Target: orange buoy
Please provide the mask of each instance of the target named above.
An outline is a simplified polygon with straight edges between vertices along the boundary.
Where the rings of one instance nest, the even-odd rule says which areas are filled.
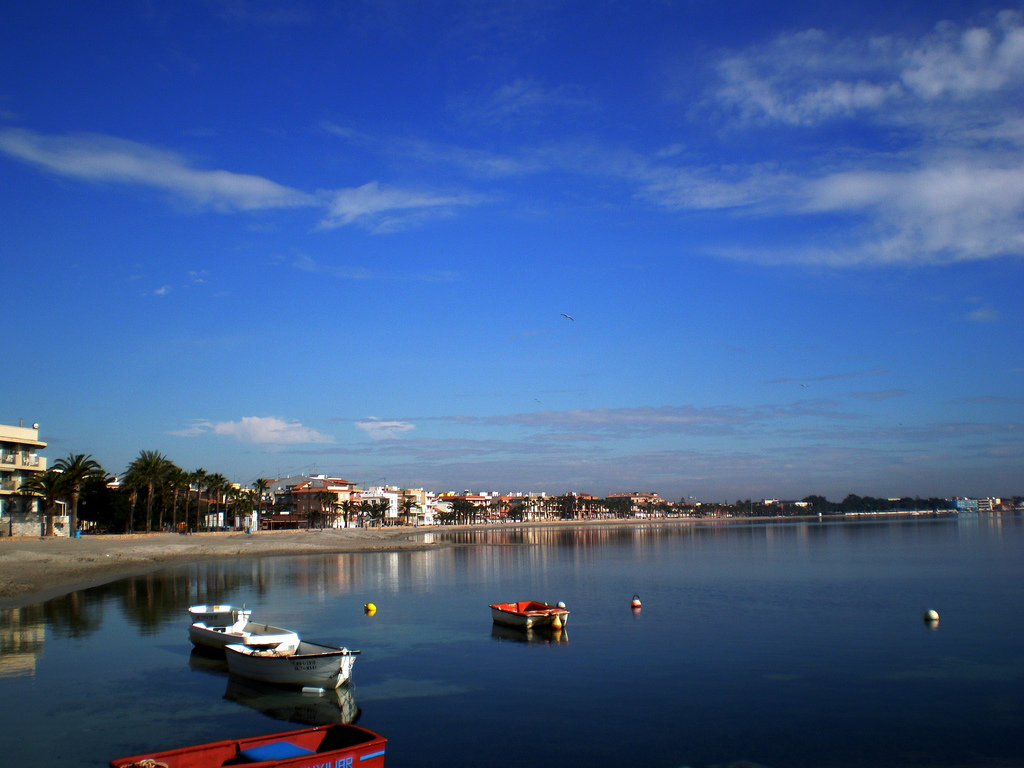
[[[637,609],[641,608],[641,603],[640,599],[638,595],[634,594],[631,601],[631,606],[633,609]]]

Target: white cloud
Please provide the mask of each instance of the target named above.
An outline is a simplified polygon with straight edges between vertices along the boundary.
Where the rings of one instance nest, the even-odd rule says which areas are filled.
[[[170,192],[193,203],[223,210],[249,210],[313,205],[319,201],[313,196],[260,177],[221,170],[201,170],[192,167],[179,155],[121,139],[91,134],[49,136],[23,129],[0,130],[0,151],[28,163],[60,175],[91,181],[136,184]]]
[[[456,207],[477,205],[485,201],[484,196],[467,194],[445,194],[383,186],[375,181],[356,187],[312,194],[257,176],[221,170],[195,169],[180,155],[122,139],[91,134],[51,136],[23,129],[0,130],[0,152],[61,176],[96,182],[111,182],[148,187],[168,192],[193,204],[224,211],[243,211],[274,208],[307,207],[327,208],[319,226],[326,228],[358,225],[375,232],[387,232],[405,228],[431,217],[449,215]]]
[[[235,437],[241,441],[262,444],[332,443],[334,439],[298,422],[286,422],[275,417],[244,417],[236,422],[221,422],[213,426],[214,434]]]
[[[908,64],[901,74],[901,81],[921,98],[933,99],[948,95],[959,98],[966,98],[1020,84],[1024,79],[1024,31],[1020,14],[1012,11],[1004,11],[997,16],[996,21],[991,27],[975,27],[959,32],[953,24],[947,22],[939,25],[934,35],[924,40],[907,54]]]
[[[244,417],[237,421],[221,422],[198,421],[186,429],[169,432],[169,434],[182,437],[195,437],[208,434],[233,437],[243,442],[257,444],[270,444],[275,445],[317,443],[334,443],[333,437],[321,433],[298,422],[287,422],[275,417]]]
[[[320,223],[321,227],[332,228],[356,224],[376,232],[396,231],[426,216],[448,215],[454,207],[479,204],[482,200],[480,196],[421,192],[382,186],[374,180],[359,187],[336,190],[332,192],[327,214]]]
[[[871,213],[873,231],[859,244],[860,259],[881,262],[919,260],[936,261],[966,261],[1024,252],[1024,164],[1007,167],[984,166],[985,157],[974,162],[942,162],[908,171],[849,171],[837,173],[808,183],[805,189],[807,212]]]
[[[941,22],[933,33],[915,41],[883,37],[858,39],[835,39],[818,30],[782,35],[766,44],[726,57],[717,66],[720,84],[715,94],[716,101],[736,109],[744,120],[809,125],[864,112],[886,122],[902,123],[908,119],[908,110],[917,110],[941,98],[972,99],[1005,90],[1009,95],[1024,82],[1024,29],[1020,13],[1004,10],[991,24],[959,30],[952,22]]]
[[[382,420],[372,417],[370,417],[354,423],[356,427],[364,431],[373,440],[393,439],[404,433],[414,429],[414,425],[407,422],[391,420],[391,421]]]

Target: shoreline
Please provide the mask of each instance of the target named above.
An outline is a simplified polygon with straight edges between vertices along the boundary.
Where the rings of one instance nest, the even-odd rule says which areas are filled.
[[[418,551],[462,545],[445,537],[453,533],[530,528],[677,526],[711,526],[818,521],[817,516],[779,517],[601,519],[569,521],[546,521],[445,526],[364,528],[282,531],[200,533],[189,535],[174,533],[101,534],[72,538],[13,537],[0,539],[0,610],[23,607],[124,578],[145,574],[171,565],[235,557]],[[892,517],[891,513],[858,516],[860,521],[877,516]],[[428,534],[439,535],[440,541],[425,541]]]

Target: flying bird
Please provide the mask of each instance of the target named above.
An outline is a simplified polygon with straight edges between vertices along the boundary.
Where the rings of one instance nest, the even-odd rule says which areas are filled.
[[[574,321],[574,318],[567,314],[563,313],[561,313],[561,316],[566,318],[570,320],[570,321]]]

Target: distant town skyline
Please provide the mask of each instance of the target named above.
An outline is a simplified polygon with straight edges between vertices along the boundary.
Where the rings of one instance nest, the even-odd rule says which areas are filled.
[[[220,2],[184,5],[157,0],[117,9],[97,2],[6,4],[0,11],[0,250],[4,265],[0,296],[7,322],[0,387],[0,424],[39,423],[49,457],[88,452],[111,471],[121,471],[142,450],[158,450],[187,470],[205,466],[241,483],[316,468],[365,484],[606,494],[636,490],[697,499],[1014,495],[1024,468],[1024,322],[1020,299],[1024,278],[1024,13],[1018,5],[944,0],[896,4],[859,0],[839,8],[796,0],[766,6],[746,1],[651,4]]]

